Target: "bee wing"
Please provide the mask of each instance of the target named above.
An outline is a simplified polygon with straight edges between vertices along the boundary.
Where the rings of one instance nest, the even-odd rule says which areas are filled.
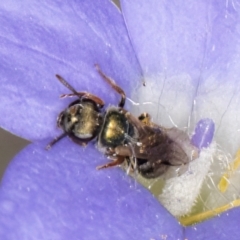
[[[192,145],[188,136],[186,133],[176,128],[166,129],[159,126],[152,127],[144,126],[145,134],[140,140],[142,144],[141,146],[135,146],[135,156],[138,160],[138,167],[143,176],[147,178],[154,178],[162,175],[166,173],[166,178],[169,178],[181,175],[183,173],[188,169],[188,163],[198,157],[198,150]]]
[[[168,138],[172,140],[171,149],[173,153],[176,157],[174,161],[174,156],[172,160],[169,160],[169,161],[171,165],[179,165],[179,163],[184,164],[188,163],[193,160],[199,157],[199,150],[194,146],[191,144],[190,139],[187,133],[174,127],[174,128],[169,129],[165,129],[165,132]],[[181,160],[176,155],[181,152],[184,152],[186,156],[186,157]]]
[[[167,165],[179,166],[187,163],[193,159],[192,154],[192,150],[195,154],[194,147],[190,143],[189,136],[180,130],[176,129],[167,129],[160,127],[154,127],[144,126],[144,132],[145,132],[144,136],[141,136],[139,140],[140,140],[141,144],[140,146],[135,145],[135,157],[143,159],[147,159],[148,161],[156,164],[159,163]]]
[[[166,180],[171,178],[178,177],[185,173],[185,172],[189,170],[189,164],[184,164],[186,165],[176,166],[168,166],[167,172],[166,170],[161,177],[162,177],[162,179]]]

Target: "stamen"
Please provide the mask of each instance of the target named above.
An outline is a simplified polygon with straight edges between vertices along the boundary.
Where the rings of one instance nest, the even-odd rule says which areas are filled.
[[[222,177],[218,185],[218,189],[223,193],[227,190],[228,187],[230,182],[229,180],[234,173],[235,173],[237,169],[240,165],[240,149],[239,149],[236,154],[236,157],[233,162],[229,164],[227,168],[228,168],[228,169]]]
[[[240,199],[238,199],[220,207],[216,208],[213,210],[208,211],[198,214],[192,216],[182,217],[179,220],[182,225],[187,226],[203,221],[209,218],[213,217],[226,211],[234,207],[240,206]]]

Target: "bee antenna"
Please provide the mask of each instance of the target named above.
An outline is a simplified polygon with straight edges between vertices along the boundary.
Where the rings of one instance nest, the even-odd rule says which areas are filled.
[[[78,95],[78,92],[67,82],[64,78],[57,74],[56,75],[57,79],[67,88],[71,91],[76,95]]]
[[[64,133],[53,139],[45,148],[47,150],[48,150],[55,144],[63,138],[67,136],[68,135],[65,131]]]

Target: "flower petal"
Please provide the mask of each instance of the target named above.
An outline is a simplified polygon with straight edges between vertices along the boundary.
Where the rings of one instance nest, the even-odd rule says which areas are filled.
[[[166,235],[168,239],[182,239],[182,228],[174,218],[157,201],[150,193],[118,168],[96,171],[96,166],[102,164],[106,159],[90,145],[85,149],[71,143],[68,139],[64,139],[47,152],[44,148],[46,142],[30,145],[26,148],[13,160],[4,177],[0,193],[0,235],[1,239],[21,239],[156,239]]]
[[[121,14],[109,0],[86,1],[53,1],[49,2],[29,1],[19,2],[15,0],[4,1],[0,3],[0,29],[0,73],[1,77],[0,100],[0,126],[15,134],[30,140],[34,140],[56,135],[56,131],[53,130],[58,113],[66,107],[66,101],[59,101],[59,95],[70,91],[56,81],[54,74],[58,73],[65,78],[79,91],[90,91],[115,104],[120,97],[101,79],[93,64],[99,64],[104,72],[109,75],[129,93],[129,88],[134,86],[140,79],[140,69],[134,53],[131,47]]]
[[[240,122],[237,114],[240,102],[239,92],[240,88],[239,78],[240,74],[239,64],[240,60],[240,40],[239,36],[240,22],[240,6],[237,1],[221,2],[216,0],[208,1],[159,1],[155,0],[149,1],[128,1],[122,0],[122,9],[131,39],[147,80],[149,75],[155,78],[151,95],[152,99],[158,99],[165,109],[161,108],[161,113],[165,112],[166,118],[162,117],[161,122],[169,122],[168,113],[179,127],[188,126],[187,122],[190,116],[193,123],[203,118],[211,118],[216,125],[216,139],[226,152],[234,155],[240,146],[240,137],[238,133],[240,128]],[[150,78],[150,85],[153,83]]]
[[[196,240],[211,239],[225,240],[229,239],[234,240],[238,240],[239,238],[240,231],[237,223],[239,222],[240,218],[240,208],[236,208],[231,210],[226,213],[223,213],[220,217],[216,217],[200,224],[190,227],[186,228],[186,232],[185,239],[192,239]]]
[[[121,0],[123,13],[134,48],[138,54],[138,59],[142,66],[145,77],[149,80],[152,91],[150,96],[159,106],[157,114],[155,109],[156,120],[161,113],[167,116],[161,122],[166,123],[171,117],[178,126],[183,127],[183,114],[185,118],[185,127],[190,117],[193,124],[203,118],[211,118],[216,125],[216,132],[215,139],[223,148],[226,153],[235,154],[240,145],[240,134],[239,136],[240,123],[238,115],[240,100],[239,94],[240,88],[239,78],[240,74],[239,64],[240,60],[239,54],[240,44],[239,34],[240,24],[239,12],[240,6],[237,1],[223,2],[215,1],[163,1],[131,1]],[[233,239],[237,239],[239,232],[238,226],[234,222],[234,217],[240,210],[237,208],[229,212],[204,223],[188,229],[192,229],[186,238],[195,239],[225,239],[232,238],[231,231],[233,231]],[[195,143],[200,144],[199,139],[195,139]],[[151,99],[145,98],[143,102],[147,102]],[[186,83],[189,78],[190,84]]]
[[[193,109],[193,104],[196,94],[202,71],[202,63],[204,59],[206,48],[206,36],[208,32],[207,24],[209,20],[208,17],[208,9],[211,7],[207,1],[193,2],[189,0],[185,1],[159,1],[155,0],[149,1],[127,1],[123,0],[121,5],[129,34],[140,63],[142,67],[146,82],[147,88],[149,88],[148,92],[140,96],[143,101],[148,102],[152,99],[152,101],[158,101],[151,112],[155,122],[158,122],[165,126],[171,127],[172,125],[169,120],[169,116],[178,127],[185,128],[189,125],[189,118]],[[146,112],[146,109],[141,110]]]
[[[139,2],[138,0],[132,1],[122,0],[121,5],[123,13],[133,45],[144,72],[146,75],[160,73],[164,72],[166,76],[176,74],[187,72],[192,77],[196,78],[200,76],[201,70],[201,64],[203,60],[206,49],[206,35],[208,32],[209,12],[211,4],[207,1],[194,2],[190,0],[184,1],[170,1],[147,0]]]

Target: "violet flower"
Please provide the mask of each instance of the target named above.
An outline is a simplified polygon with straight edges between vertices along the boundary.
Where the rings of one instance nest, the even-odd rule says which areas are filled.
[[[48,142],[61,132],[55,128],[57,114],[65,108],[71,99],[58,100],[59,94],[68,92],[53,76],[58,73],[69,81],[76,89],[89,91],[105,100],[106,104],[116,104],[119,98],[99,76],[93,66],[97,62],[106,74],[112,77],[126,92],[129,97],[135,89],[140,87],[144,76],[146,83],[160,74],[168,79],[166,87],[156,81],[156,89],[165,89],[160,100],[162,105],[175,103],[184,95],[188,101],[181,118],[177,118],[178,112],[171,112],[181,127],[186,126],[189,116],[193,114],[194,123],[203,118],[208,117],[213,119],[217,127],[217,136],[222,144],[226,143],[220,135],[228,136],[229,144],[224,145],[228,151],[235,152],[239,146],[239,137],[235,135],[238,120],[236,110],[239,103],[238,91],[239,61],[239,13],[240,7],[238,2],[203,1],[196,3],[189,1],[121,1],[123,16],[112,3],[106,0],[84,1],[26,1],[5,0],[0,2],[0,77],[1,86],[0,91],[0,126],[15,134],[33,142],[14,158],[5,173],[0,189],[0,239],[230,239],[238,239],[240,232],[237,222],[239,221],[239,208],[233,209],[214,218],[193,227],[182,227],[174,217],[144,188],[118,168],[96,171],[95,167],[107,161],[92,144],[83,149],[65,138],[48,151],[44,149]],[[187,74],[191,88],[179,88],[181,81],[177,82],[175,78],[169,80],[168,76],[177,76]],[[172,88],[177,92],[173,100],[168,94]],[[218,105],[222,101],[227,103]]]

